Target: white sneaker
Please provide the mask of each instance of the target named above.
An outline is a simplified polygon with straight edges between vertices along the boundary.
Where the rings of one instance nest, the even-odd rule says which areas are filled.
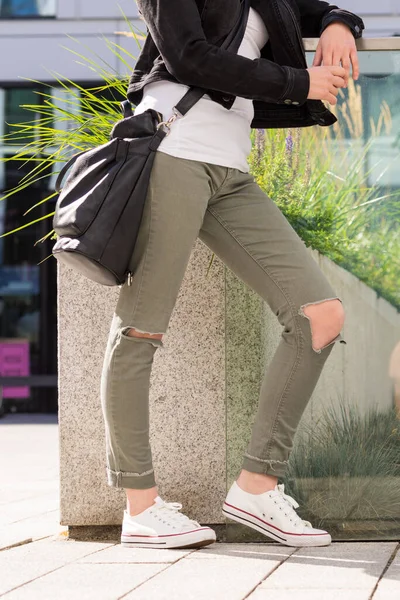
[[[169,548],[192,548],[206,546],[216,541],[216,533],[210,528],[201,526],[198,522],[191,520],[185,515],[178,511],[183,507],[178,503],[166,503],[158,496],[151,507],[136,516],[132,516],[124,509],[121,539],[121,544],[126,547]]]
[[[284,493],[284,484],[277,485],[274,490],[261,494],[250,494],[241,489],[235,481],[229,491],[223,506],[223,512],[226,517],[243,524],[256,530],[284,545],[297,547],[308,546],[323,546],[331,544],[331,536],[324,530],[314,529],[310,522],[300,519],[295,510],[299,505],[294,499]]]

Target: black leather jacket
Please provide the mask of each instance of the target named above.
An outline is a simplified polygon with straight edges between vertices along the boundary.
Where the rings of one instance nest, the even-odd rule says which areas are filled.
[[[261,49],[261,59],[252,60],[218,47],[231,30],[239,15],[241,0],[137,0],[139,10],[145,21],[148,33],[129,83],[128,98],[136,106],[142,98],[144,85],[164,79],[203,88],[212,99],[229,110],[237,96],[252,99],[255,111],[252,128],[297,127],[312,125],[330,125],[337,120],[321,101],[307,100],[309,89],[309,75],[301,37],[319,37],[324,29],[334,21],[341,21],[349,26],[355,38],[361,37],[364,26],[362,19],[351,13],[321,0],[251,0],[251,5],[263,19],[269,34],[269,42]]]

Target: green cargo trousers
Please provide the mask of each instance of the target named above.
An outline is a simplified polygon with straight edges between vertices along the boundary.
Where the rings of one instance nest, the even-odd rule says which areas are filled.
[[[195,240],[198,236],[233,272],[268,303],[283,327],[280,343],[263,379],[257,413],[249,446],[244,457],[243,467],[249,471],[282,477],[285,473],[296,429],[334,342],[339,341],[345,343],[340,334],[322,349],[312,348],[311,323],[302,311],[305,306],[336,298],[334,291],[303,242],[274,203],[260,188],[252,175],[236,169],[172,156],[158,150],[155,158],[142,221],[130,268],[134,274],[132,285],[121,285],[119,298],[112,322],[104,360],[101,382],[101,401],[106,433],[106,467],[108,484],[115,487],[146,489],[155,485],[149,436],[149,397],[150,375],[155,351],[163,344],[162,339],[127,336],[131,327],[142,333],[161,334],[166,332]]]

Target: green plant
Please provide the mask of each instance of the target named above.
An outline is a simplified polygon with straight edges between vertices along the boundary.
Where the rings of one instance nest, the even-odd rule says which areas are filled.
[[[106,63],[100,59],[87,57],[75,50],[67,49],[78,58],[84,66],[97,73],[102,82],[100,86],[86,88],[53,72],[51,76],[54,81],[51,85],[32,80],[29,82],[49,91],[36,91],[38,98],[37,104],[29,104],[21,106],[26,112],[34,115],[33,120],[15,124],[8,124],[9,132],[0,139],[0,143],[11,149],[15,147],[15,154],[7,158],[2,158],[2,162],[12,162],[23,165],[32,164],[31,170],[20,179],[17,186],[6,191],[0,199],[5,200],[34,185],[40,181],[49,180],[53,172],[58,172],[62,164],[68,160],[72,154],[106,143],[109,139],[109,132],[116,121],[122,118],[119,103],[126,97],[127,80],[122,78]],[[135,62],[135,57],[122,47],[105,39],[110,52],[127,68]],[[55,214],[51,212],[39,219],[31,220],[17,228],[2,235],[11,235],[42,220],[49,219]],[[58,195],[53,192],[32,207],[26,213],[33,213],[38,206]],[[139,44],[140,35],[131,28],[131,34]],[[52,229],[40,242],[49,237],[56,237]]]
[[[372,408],[362,413],[359,407],[342,401],[337,406],[333,405],[324,411],[317,422],[303,427],[298,434],[290,459],[285,482],[287,491],[299,500],[303,514],[317,521],[320,525],[327,520],[361,520],[400,519],[400,421],[395,409],[384,411]]]
[[[275,201],[307,246],[314,248],[354,274],[400,310],[400,290],[398,284],[400,277],[400,190],[382,189],[378,183],[372,185],[368,183],[372,168],[366,167],[373,144],[372,140],[364,141],[360,86],[350,84],[347,96],[343,95],[338,110],[338,124],[331,128],[314,128],[302,130],[253,131],[253,148],[250,158],[251,170],[260,186]],[[391,130],[392,125],[388,105],[383,101],[377,124],[371,123],[371,129],[375,135]],[[377,168],[383,173],[389,165],[373,165],[375,180]],[[400,152],[393,152],[393,161],[400,162]]]
[[[399,201],[400,191],[383,191],[376,186],[368,186],[365,162],[371,145],[361,142],[357,151],[346,143],[345,134],[346,130],[358,141],[362,135],[361,94],[359,86],[350,85],[348,97],[338,108],[339,123],[333,128],[315,128],[291,131],[252,131],[253,149],[250,158],[251,169],[259,184],[276,202],[307,245],[316,249],[353,273],[395,306],[400,309],[400,290],[398,284],[400,277]],[[26,111],[34,115],[33,120],[10,125],[10,131],[0,142],[10,148],[15,147],[15,155],[2,160],[32,165],[32,169],[21,179],[16,187],[7,191],[1,199],[5,200],[37,183],[49,179],[72,154],[106,142],[112,126],[120,117],[119,102],[126,94],[127,80],[120,78],[113,68],[101,59],[88,57],[76,50],[70,50],[80,62],[98,75],[101,85],[87,89],[55,73],[51,74],[62,97],[58,97],[53,85],[39,93],[38,103],[23,106]],[[111,55],[129,72],[136,57],[121,46],[104,39]],[[378,124],[372,124],[372,130],[376,133],[391,127],[390,112],[384,102]],[[11,235],[41,220],[50,219],[54,213],[50,211],[47,215],[34,219],[3,235]],[[127,34],[134,38],[139,48],[143,36],[126,21],[129,28]],[[30,219],[37,207],[57,195],[53,192],[28,210]],[[39,242],[56,235],[51,229]]]
[[[383,412],[374,407],[363,413],[357,405],[342,402],[337,405],[333,405],[323,412],[316,423],[306,427],[300,433],[290,460],[289,476],[302,477],[373,476],[400,476],[400,422],[394,409]]]

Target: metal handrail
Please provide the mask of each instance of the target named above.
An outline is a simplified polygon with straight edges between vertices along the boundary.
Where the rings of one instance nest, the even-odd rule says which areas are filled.
[[[396,37],[376,38],[361,38],[357,40],[357,47],[359,51],[383,51],[400,50],[400,37]],[[305,38],[303,39],[305,50],[311,52],[316,50],[319,40],[318,38]]]

